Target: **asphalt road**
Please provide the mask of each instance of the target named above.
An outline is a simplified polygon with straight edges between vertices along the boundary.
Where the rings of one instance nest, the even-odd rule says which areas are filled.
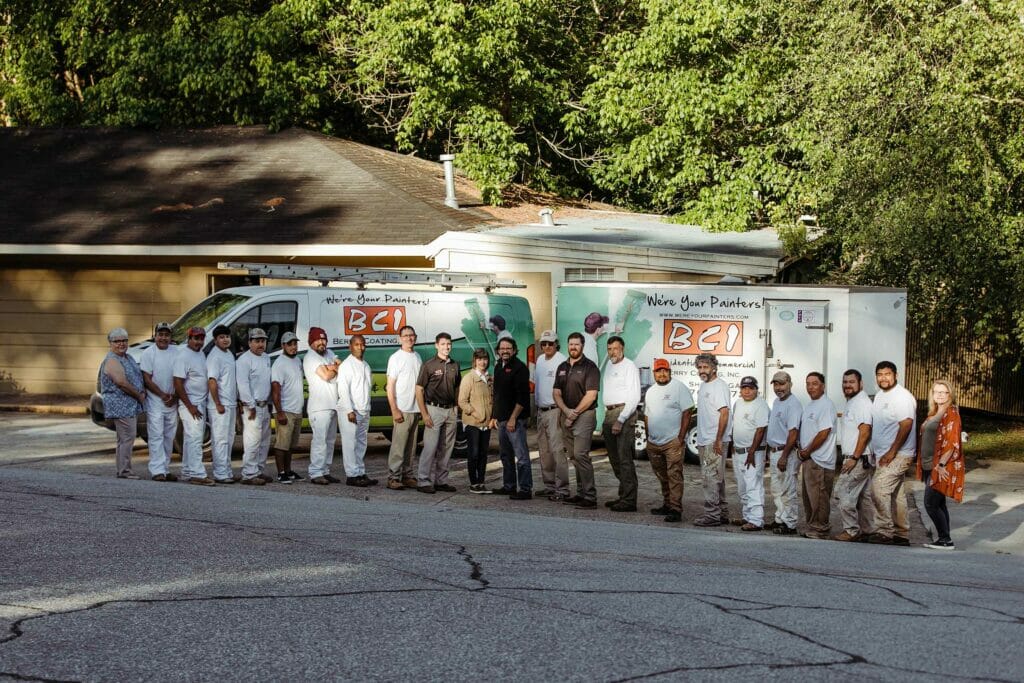
[[[528,501],[525,507],[461,493],[445,500],[413,493],[360,492],[344,487],[281,486],[209,488],[114,479],[110,462],[110,435],[75,424],[3,420],[0,464],[0,676],[15,680],[390,680],[553,679],[586,680],[771,679],[1024,680],[1024,570],[1019,557],[825,542],[652,523],[638,514],[623,521],[606,513],[564,512],[546,501]]]

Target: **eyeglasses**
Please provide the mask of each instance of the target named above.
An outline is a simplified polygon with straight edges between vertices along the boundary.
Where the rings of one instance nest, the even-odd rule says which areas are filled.
[[[124,343],[128,343],[129,339],[114,339],[110,341],[117,344]]]

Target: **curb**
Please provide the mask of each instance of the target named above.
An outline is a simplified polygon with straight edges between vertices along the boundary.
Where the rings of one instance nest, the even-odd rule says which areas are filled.
[[[87,407],[62,406],[48,405],[13,404],[0,404],[0,412],[15,412],[41,414],[81,416],[88,416],[89,412]]]

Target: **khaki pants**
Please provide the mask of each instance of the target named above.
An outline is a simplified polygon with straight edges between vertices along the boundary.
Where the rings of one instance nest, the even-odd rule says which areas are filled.
[[[449,476],[449,462],[456,438],[457,420],[456,409],[427,405],[428,412],[434,427],[425,428],[418,472],[418,485],[422,487],[433,485],[447,485]]]
[[[704,500],[702,519],[708,521],[717,521],[725,524],[729,524],[729,516],[728,505],[725,498],[725,452],[729,443],[723,443],[723,451],[721,455],[715,454],[713,444],[698,447],[701,465]]]
[[[794,449],[788,457],[785,472],[779,471],[778,464],[782,455],[782,450],[769,451],[769,483],[775,507],[774,520],[777,524],[783,524],[792,529],[797,529],[799,514],[798,493],[798,482],[799,460]]]
[[[132,474],[131,461],[132,450],[137,436],[137,420],[135,416],[114,419],[116,439],[116,474],[120,477]]]
[[[805,522],[807,526],[807,536],[817,538],[829,538],[831,529],[829,520],[830,516],[830,499],[834,481],[835,473],[834,469],[823,468],[812,460],[807,460],[801,466],[801,488],[804,511]]]
[[[648,442],[647,447],[647,454],[653,470],[661,485],[664,506],[676,512],[681,512],[684,489],[683,468],[683,447],[677,437],[665,444],[659,445]]]
[[[875,509],[875,527],[877,533],[886,536],[909,539],[909,527],[908,510],[904,485],[905,474],[914,457],[897,455],[887,467],[877,466],[872,481],[872,492]]]
[[[400,481],[414,477],[414,469],[412,463],[415,452],[417,428],[420,416],[419,412],[403,412],[403,422],[393,425],[390,449],[388,458],[389,480]]]
[[[839,473],[835,486],[835,497],[843,528],[848,535],[854,537],[864,534],[871,534],[875,532],[875,521],[876,513],[872,493],[873,468],[865,468],[860,459],[849,473]]]
[[[621,407],[607,410],[604,417],[602,432],[611,466],[614,474],[619,481],[618,500],[627,505],[636,506],[638,485],[635,467],[635,433],[636,413],[631,414],[623,423],[619,434],[614,434],[612,430],[622,411]]]
[[[278,450],[289,452],[293,451],[298,445],[302,427],[302,414],[298,413],[284,412],[287,419],[287,424],[283,425],[279,422],[275,422],[276,430],[274,448]]]
[[[581,413],[569,428],[566,424],[564,416],[559,419],[564,447],[573,463],[576,474],[576,494],[579,498],[591,501],[596,501],[596,489],[594,481],[594,470],[590,455],[590,451],[593,433],[596,426],[596,411],[592,409]]]
[[[543,411],[537,411],[538,446],[542,477],[544,486],[558,494],[565,496],[569,496],[568,465],[568,459],[563,439],[559,429],[559,419],[561,412],[557,407]]]

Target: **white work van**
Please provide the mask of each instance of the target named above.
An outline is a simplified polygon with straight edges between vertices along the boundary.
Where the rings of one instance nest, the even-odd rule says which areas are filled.
[[[874,367],[880,360],[891,360],[905,373],[906,290],[890,288],[768,284],[709,284],[576,282],[561,284],[557,294],[557,333],[564,347],[570,332],[584,333],[586,354],[603,369],[608,338],[617,334],[625,341],[625,354],[639,366],[645,388],[653,382],[650,371],[654,357],[665,357],[671,365],[673,376],[686,383],[695,396],[700,383],[693,361],[698,353],[715,353],[719,362],[719,376],[729,383],[735,399],[741,378],[748,375],[758,379],[761,393],[770,404],[775,400],[769,383],[774,372],[785,369],[793,378],[793,394],[806,404],[805,377],[811,371],[821,372],[826,378],[826,393],[839,408],[845,403],[841,385],[843,371],[852,368],[861,371],[867,393],[875,393]]]
[[[268,334],[267,351],[273,359],[281,353],[281,337],[288,331],[298,335],[300,358],[308,349],[309,328],[322,327],[329,337],[329,347],[342,359],[346,358],[349,341],[354,334],[363,334],[367,345],[364,359],[370,364],[373,374],[370,430],[390,434],[391,418],[385,392],[387,360],[399,346],[398,330],[405,325],[413,325],[418,335],[415,349],[425,361],[435,355],[434,336],[444,331],[453,337],[451,357],[459,363],[464,373],[470,369],[473,350],[485,348],[494,364],[497,338],[510,335],[516,342],[525,362],[527,350],[534,342],[534,326],[528,301],[522,297],[491,292],[493,287],[515,287],[519,283],[496,281],[491,276],[410,271],[361,271],[335,268],[276,266],[264,264],[224,264],[265,277],[319,280],[328,283],[350,280],[356,283],[339,286],[249,286],[220,290],[197,304],[172,324],[172,342],[184,346],[187,330],[195,325],[207,329],[206,352],[213,346],[212,328],[223,324],[231,330],[232,348],[237,355],[248,349],[247,331],[258,326]],[[95,422],[109,426],[103,416],[102,398],[95,394],[89,408]],[[391,288],[386,282],[434,284],[434,289]],[[151,339],[130,346],[129,353],[138,361],[144,349],[153,343]],[[452,291],[462,286],[476,288],[483,291]],[[145,436],[145,419],[140,419],[140,436]]]

